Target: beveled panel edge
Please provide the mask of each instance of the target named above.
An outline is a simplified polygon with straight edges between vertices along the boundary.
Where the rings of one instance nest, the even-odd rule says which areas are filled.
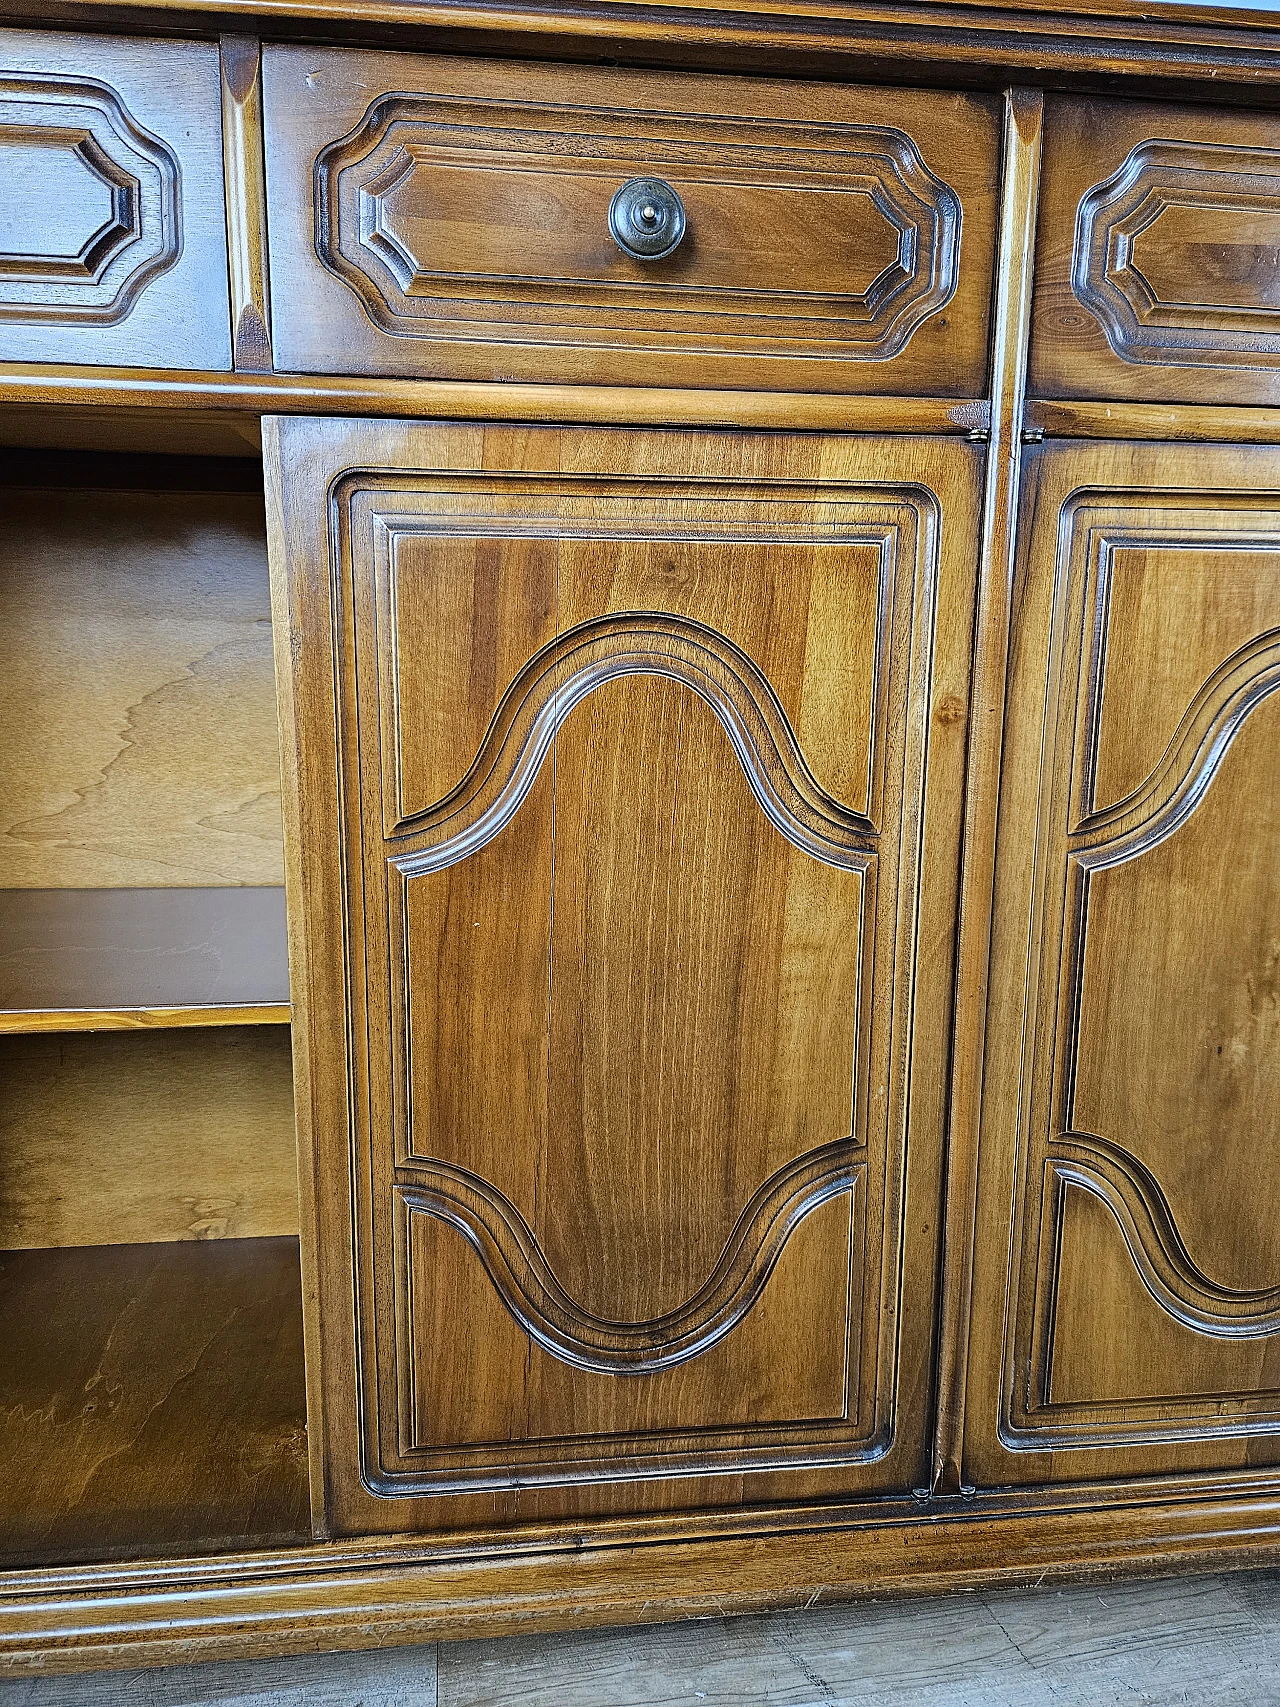
[[[584,1534],[561,1529],[453,1537],[446,1542],[356,1540],[196,1557],[0,1573],[0,1675],[47,1674],[364,1648],[798,1608],[886,1594],[930,1594],[1139,1574],[1255,1568],[1280,1562],[1280,1480],[1255,1474],[1248,1477],[1170,1478],[1161,1483],[1090,1484],[1020,1493],[761,1510],[711,1518],[619,1520]]]
[[[243,414],[355,415],[423,419],[521,420],[564,424],[675,425],[886,434],[901,433],[984,437],[990,413],[987,401],[915,397],[419,380],[373,379],[285,374],[228,374],[206,371],[161,372],[147,369],[0,363],[0,407],[49,406],[137,409],[192,409]]]

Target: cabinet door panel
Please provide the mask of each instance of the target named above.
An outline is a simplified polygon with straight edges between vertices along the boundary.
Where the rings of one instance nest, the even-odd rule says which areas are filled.
[[[1273,1155],[1280,1132],[1280,790],[1280,498],[1280,454],[1263,449],[1062,445],[1032,459],[1002,788],[993,1005],[981,1150],[982,1198],[968,1424],[969,1474],[997,1482],[1273,1463],[1280,1420],[1280,1195]]]
[[[311,1059],[346,1063],[328,1090],[313,1073],[323,1402],[335,1527],[391,1528],[914,1486],[925,1478],[940,1126],[978,452],[962,444],[282,422],[268,435],[278,486],[275,553],[292,628],[307,907]],[[336,669],[336,705],[322,716],[311,694]],[[346,1001],[321,970],[328,954],[345,963]],[[352,1332],[356,1387],[341,1376]]]

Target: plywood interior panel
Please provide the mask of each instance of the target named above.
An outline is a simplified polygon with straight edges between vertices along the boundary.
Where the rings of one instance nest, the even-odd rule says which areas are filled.
[[[296,1238],[273,1238],[181,1245],[162,1244],[0,1253],[0,1319],[4,1324],[4,1357],[0,1361],[0,1562],[9,1565],[157,1554],[304,1540],[309,1536],[299,1263]]]
[[[283,880],[278,744],[262,500],[245,487],[243,466],[232,462],[231,490],[182,490],[196,483],[187,467],[173,475],[150,459],[88,458],[78,470],[73,458],[13,469],[33,483],[0,488],[0,718],[24,737],[8,746],[0,807],[0,888],[279,885]],[[93,489],[67,489],[75,479],[100,483]]]
[[[289,995],[284,888],[240,888],[0,890],[0,1030],[9,1015],[63,1012],[73,1024],[76,1013],[288,1004]]]
[[[289,1033],[286,1027],[231,1027],[206,1030],[0,1038],[0,1250],[297,1235],[298,1209]]]

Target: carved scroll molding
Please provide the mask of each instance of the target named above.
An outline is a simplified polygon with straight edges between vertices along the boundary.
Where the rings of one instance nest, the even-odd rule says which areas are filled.
[[[521,1328],[556,1359],[579,1368],[617,1374],[645,1375],[670,1368],[707,1352],[744,1319],[761,1294],[792,1232],[811,1212],[837,1195],[853,1192],[866,1164],[861,1148],[850,1138],[820,1147],[783,1166],[762,1183],[743,1209],[708,1279],[680,1308],[638,1323],[607,1320],[578,1305],[562,1287],[521,1212],[493,1185],[462,1169],[439,1164],[419,1170],[414,1184],[394,1186],[402,1250],[407,1250],[414,1216],[427,1215],[455,1227],[474,1251],[506,1308]],[[404,1300],[405,1321],[415,1319],[411,1296]],[[411,1263],[398,1264],[411,1288]]]
[[[1274,229],[1273,243],[1280,246],[1280,150],[1201,142],[1147,140],[1134,147],[1116,174],[1086,193],[1078,208],[1072,271],[1072,292],[1099,322],[1114,353],[1127,362],[1265,368],[1280,366],[1280,298],[1275,291],[1275,265],[1255,259],[1259,223],[1266,220]],[[1212,246],[1229,264],[1235,241],[1233,221],[1247,221],[1248,235],[1239,240],[1240,257],[1234,302],[1197,300],[1198,279],[1183,250],[1188,238],[1161,246],[1174,217],[1196,243]]]
[[[1085,870],[1119,864],[1156,848],[1177,831],[1204,797],[1233,741],[1249,714],[1280,686],[1280,628],[1262,633],[1232,655],[1201,685],[1159,761],[1147,779],[1125,799],[1083,820],[1067,845]]]
[[[878,846],[872,821],[835,801],[814,779],[782,707],[764,675],[743,650],[716,631],[687,617],[628,611],[589,621],[569,630],[538,652],[507,689],[471,767],[456,789],[419,818],[405,820],[404,851],[393,854],[392,865],[405,879],[440,870],[472,855],[501,831],[529,793],[562,723],[587,695],[609,681],[637,673],[676,680],[701,695],[722,725],[757,802],[776,829],[801,850],[829,864],[853,871],[866,870]]]
[[[1107,1206],[1121,1231],[1136,1268],[1153,1299],[1181,1325],[1214,1338],[1255,1340],[1280,1332],[1280,1287],[1243,1291],[1221,1287],[1206,1276],[1189,1255],[1155,1175],[1121,1146],[1092,1134],[1070,1132],[1052,1142],[1048,1167],[1055,1218],[1061,1218],[1065,1194],[1062,1186],[1074,1186],[1087,1191]]]
[[[0,255],[0,320],[113,326],[125,319],[145,286],[176,263],[182,251],[179,163],[168,147],[138,126],[116,94],[103,84],[81,79],[0,75],[0,164],[11,181],[20,175],[22,204],[44,209],[28,231],[19,227],[18,247]],[[55,173],[62,190],[53,220],[48,217],[52,186],[42,194],[41,172]],[[67,164],[72,165],[80,201],[69,200],[65,192]]]
[[[949,301],[958,282],[961,210],[957,194],[932,173],[905,132],[886,127],[745,121],[590,107],[549,107],[394,93],[372,103],[359,127],[321,152],[315,167],[315,250],[321,261],[353,291],[378,329],[400,337],[466,337],[588,347],[680,348],[750,354],[764,335],[773,354],[822,354],[845,360],[884,360],[900,353],[919,326]],[[656,171],[672,180],[690,210],[686,262],[659,277],[623,262],[603,234],[610,196],[625,180]],[[750,207],[789,225],[798,194],[842,199],[857,240],[838,256],[823,252],[828,215],[797,237],[789,266],[770,271],[762,260],[700,277],[695,250],[702,232],[709,252],[733,254]],[[546,215],[526,229],[513,211],[509,230],[494,216],[494,242],[472,246],[469,265],[442,234],[478,206],[528,206],[532,200]]]
[[[1269,496],[1250,493],[1081,490],[1067,500],[1059,517],[1046,720],[1041,755],[1037,869],[1020,1123],[1025,1167],[1013,1325],[1006,1343],[1000,1438],[1011,1451],[1200,1438],[1208,1430],[1263,1434],[1280,1429],[1275,1393],[1203,1391],[1195,1383],[1164,1398],[1054,1400],[1053,1364],[1061,1363],[1059,1297],[1072,1192],[1084,1192],[1108,1208],[1146,1293],[1182,1328],[1215,1341],[1260,1340],[1280,1332],[1280,1286],[1236,1291],[1216,1283],[1188,1251],[1156,1168],[1137,1158],[1142,1132],[1086,1131],[1096,1116],[1076,1114],[1076,1086],[1091,983],[1086,976],[1092,883],[1106,871],[1156,852],[1202,808],[1231,748],[1252,714],[1280,688],[1280,628],[1261,630],[1215,666],[1191,693],[1172,734],[1147,775],[1120,799],[1093,809],[1108,651],[1125,645],[1110,633],[1113,572],[1120,552],[1221,554],[1225,566],[1280,554],[1280,510]],[[1140,682],[1140,668],[1129,658],[1130,679]],[[1196,1000],[1193,975],[1183,999]],[[1091,1103],[1100,1096],[1093,1072]]]

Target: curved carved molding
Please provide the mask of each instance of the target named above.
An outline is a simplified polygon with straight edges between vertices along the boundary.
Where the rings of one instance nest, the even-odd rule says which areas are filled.
[[[1280,1287],[1240,1292],[1222,1287],[1206,1276],[1190,1257],[1157,1179],[1143,1164],[1117,1144],[1092,1134],[1071,1132],[1051,1142],[1048,1166],[1059,1181],[1083,1188],[1107,1206],[1116,1221],[1145,1286],[1157,1303],[1183,1326],[1217,1339],[1262,1339],[1280,1331]]]
[[[523,1215],[496,1187],[463,1169],[435,1163],[421,1183],[392,1187],[404,1218],[401,1235],[407,1239],[414,1214],[428,1215],[455,1227],[477,1254],[502,1301],[519,1326],[556,1358],[579,1368],[615,1374],[649,1374],[686,1362],[711,1348],[741,1322],[758,1299],[792,1232],[811,1212],[837,1195],[853,1192],[866,1164],[861,1147],[851,1137],[817,1148],[781,1168],[763,1182],[743,1210],[705,1284],[680,1308],[641,1322],[617,1322],[596,1315],[576,1303],[561,1286]]]
[[[140,127],[114,92],[104,85],[80,78],[43,78],[0,74],[0,159],[11,174],[20,158],[26,162],[26,177],[38,183],[40,158],[59,152],[73,156],[85,180],[84,229],[77,240],[62,239],[62,247],[0,255],[0,321],[113,325],[125,319],[145,286],[176,263],[182,251],[179,161],[167,146]],[[59,204],[59,228],[66,231],[69,210],[64,196]],[[46,221],[31,236],[51,243]]]
[[[1070,850],[1088,870],[1122,863],[1156,848],[1184,823],[1206,792],[1240,728],[1250,713],[1280,686],[1280,628],[1261,633],[1224,662],[1200,687],[1154,770],[1138,788],[1121,801],[1084,819],[1069,841]]]
[[[406,878],[442,869],[473,855],[504,828],[529,793],[562,723],[582,700],[604,683],[629,675],[655,675],[683,683],[706,701],[725,731],[754,796],[774,827],[798,848],[823,862],[848,870],[866,870],[878,845],[872,821],[837,802],[813,777],[783,709],[762,671],[729,638],[690,618],[643,612],[625,612],[591,620],[565,632],[535,655],[506,690],[473,763],[456,789],[426,812],[404,821],[405,839],[416,844],[393,856],[392,865]]]
[[[1115,355],[1131,363],[1202,364],[1263,368],[1280,366],[1280,307],[1274,299],[1274,265],[1252,260],[1259,218],[1271,218],[1280,244],[1280,150],[1203,142],[1148,140],[1135,145],[1115,175],[1088,191],[1078,207],[1071,285],[1076,298],[1097,318]],[[1200,241],[1228,254],[1233,243],[1232,218],[1247,218],[1251,236],[1241,246],[1252,281],[1241,278],[1239,295],[1254,298],[1234,303],[1194,300],[1197,281],[1189,266],[1165,252],[1172,276],[1163,281],[1143,269],[1139,253],[1143,237],[1158,257],[1159,246],[1151,229],[1172,211],[1204,232]]]
[[[315,162],[315,249],[320,261],[355,293],[374,325],[387,334],[412,337],[453,336],[564,345],[656,348],[655,340],[698,350],[749,353],[765,332],[773,353],[807,354],[820,342],[825,356],[882,361],[900,353],[918,327],[950,300],[957,287],[962,216],[958,195],[929,170],[910,136],[891,127],[736,120],[591,107],[547,106],[393,92],[372,103],[359,126],[324,150]],[[745,256],[739,277],[699,280],[696,252],[699,230],[723,215],[726,229],[710,234],[709,250],[730,255],[745,218],[779,194],[794,203],[796,193],[845,197],[858,240],[841,266],[850,283],[832,289],[833,256],[805,249],[801,230],[786,270],[765,277]],[[672,179],[690,207],[690,238],[678,269],[641,277],[601,239],[612,189],[655,170]],[[465,261],[456,252],[424,253],[431,223],[466,222],[474,206],[514,200],[547,206],[533,256],[516,220]],[[863,279],[855,274],[858,256],[867,257]]]

